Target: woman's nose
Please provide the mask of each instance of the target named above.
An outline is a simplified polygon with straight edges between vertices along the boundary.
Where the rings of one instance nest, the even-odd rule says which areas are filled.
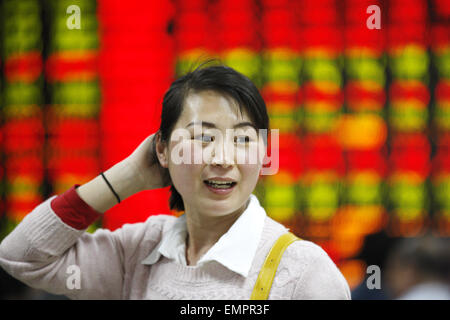
[[[226,167],[231,166],[235,164],[235,153],[234,146],[232,143],[226,142],[220,142],[215,144],[213,149],[212,151],[212,155],[211,164],[214,165],[218,165]]]

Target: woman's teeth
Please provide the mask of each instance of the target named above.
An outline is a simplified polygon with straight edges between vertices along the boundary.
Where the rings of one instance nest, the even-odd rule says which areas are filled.
[[[218,181],[213,181],[205,180],[204,182],[209,185],[215,188],[222,189],[230,188],[236,184],[236,182],[232,182]]]

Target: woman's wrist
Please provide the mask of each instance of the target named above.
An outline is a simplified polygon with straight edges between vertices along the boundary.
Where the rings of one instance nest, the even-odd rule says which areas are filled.
[[[127,159],[125,159],[104,172],[106,178],[119,196],[122,201],[131,196],[139,192],[144,190],[143,184],[138,172],[132,162]],[[114,197],[114,195],[110,190],[110,192]],[[105,184],[107,186],[106,181]]]
[[[140,177],[137,175],[135,167],[125,159],[107,170],[103,174],[113,189],[120,199],[122,201],[134,194],[144,190]],[[118,203],[116,196],[112,191],[109,185],[102,176],[99,175],[85,184],[79,186],[76,190],[81,199],[98,212],[103,213]]]

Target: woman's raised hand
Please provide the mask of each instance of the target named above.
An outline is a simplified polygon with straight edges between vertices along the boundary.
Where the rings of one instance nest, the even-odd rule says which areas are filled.
[[[159,162],[156,153],[156,140],[159,134],[160,133],[153,133],[143,140],[139,146],[124,160],[135,172],[137,181],[135,182],[139,183],[142,190],[148,190],[166,187],[170,185],[170,177],[167,169],[162,167]]]
[[[171,182],[168,170],[161,166],[156,155],[155,140],[158,134],[152,134],[142,141],[140,145],[127,157],[104,172],[105,177],[119,197],[121,201],[141,191],[160,188],[168,186]],[[77,188],[76,191],[81,198],[90,206],[101,213],[106,211],[117,204],[117,199],[102,176],[99,175],[93,179]]]

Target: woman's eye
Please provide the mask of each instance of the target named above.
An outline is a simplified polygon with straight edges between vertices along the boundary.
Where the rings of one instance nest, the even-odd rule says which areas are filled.
[[[235,137],[235,142],[238,143],[246,143],[250,142],[250,137],[248,136],[239,136]]]
[[[210,135],[202,134],[200,135],[198,135],[193,138],[195,140],[199,140],[205,143],[208,143],[214,141],[214,137]]]

